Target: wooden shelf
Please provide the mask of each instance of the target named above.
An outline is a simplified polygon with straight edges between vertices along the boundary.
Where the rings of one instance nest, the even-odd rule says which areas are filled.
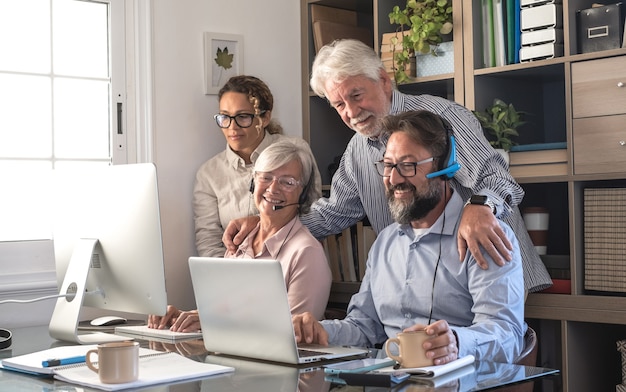
[[[519,208],[530,206],[548,207],[551,215],[548,249],[549,254],[569,255],[572,295],[538,293],[529,295],[526,305],[526,318],[538,324],[539,341],[545,343],[540,364],[561,369],[563,376],[562,390],[607,390],[615,387],[612,379],[620,377],[611,372],[620,365],[611,362],[616,356],[614,341],[617,337],[626,338],[622,326],[626,324],[626,296],[591,295],[584,289],[584,189],[588,187],[626,187],[626,170],[617,171],[619,165],[604,171],[597,165],[588,169],[593,173],[577,174],[573,168],[581,166],[580,153],[574,154],[575,140],[588,140],[578,135],[572,105],[577,93],[573,88],[573,69],[580,63],[626,56],[626,47],[591,53],[577,53],[576,10],[591,8],[593,0],[562,0],[564,43],[564,55],[555,58],[489,68],[482,67],[481,0],[453,0],[455,65],[453,73],[419,78],[398,87],[406,94],[433,94],[453,100],[472,110],[482,110],[496,98],[513,103],[517,109],[531,114],[520,131],[519,144],[566,142],[567,147],[561,170],[551,176],[541,169],[516,178],[527,194]],[[304,133],[311,144],[327,149],[334,142],[339,152],[343,151],[344,141],[351,133],[327,104],[309,91],[308,80],[313,57],[310,27],[306,25],[308,5],[312,3],[352,9],[360,13],[360,24],[372,27],[374,47],[378,47],[383,33],[394,31],[387,16],[394,5],[404,5],[407,0],[372,0],[345,2],[326,0],[301,0],[303,27],[302,44]],[[344,304],[359,287],[359,283],[333,283],[331,298]],[[602,357],[603,362],[589,366],[588,359]],[[576,145],[578,150],[590,151],[587,146]],[[601,384],[594,384],[599,374],[602,379]],[[626,114],[626,108],[616,104],[623,109],[618,115]],[[329,159],[327,150],[319,154]],[[620,70],[608,77],[617,78]],[[599,345],[595,336],[601,336]],[[341,142],[335,143],[338,134]],[[602,123],[598,114],[598,125]]]
[[[599,323],[615,324],[626,325],[626,297],[608,296],[553,294],[536,293],[529,294],[526,304],[526,317],[531,318]]]

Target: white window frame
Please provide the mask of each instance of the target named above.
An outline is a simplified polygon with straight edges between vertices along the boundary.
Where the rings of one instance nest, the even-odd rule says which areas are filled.
[[[125,145],[119,151],[125,152],[127,163],[152,162],[154,153],[153,120],[153,93],[152,82],[153,78],[152,55],[152,0],[111,0],[115,2],[124,2],[123,15],[124,26],[114,26],[115,39],[122,39],[125,48],[126,64],[123,70],[119,69],[114,72],[125,72],[125,89],[114,91],[116,97],[123,100],[124,106],[126,132]],[[52,240],[18,241],[0,242],[0,270],[4,271],[0,276],[0,300],[15,299],[28,299],[58,294]],[[30,304],[3,304],[0,327],[7,328],[48,324],[56,301],[47,300]],[[126,33],[119,37],[120,29]]]

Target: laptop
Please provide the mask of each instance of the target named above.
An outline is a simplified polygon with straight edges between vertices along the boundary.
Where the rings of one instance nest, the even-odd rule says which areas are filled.
[[[368,355],[368,349],[349,347],[296,344],[286,289],[280,263],[276,260],[258,259],[233,259],[202,257],[190,257],[189,264],[193,287],[199,314],[205,348],[210,352],[291,364],[300,364],[331,359]]]

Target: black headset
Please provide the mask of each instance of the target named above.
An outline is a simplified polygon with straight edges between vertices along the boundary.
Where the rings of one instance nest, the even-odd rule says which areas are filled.
[[[299,197],[297,205],[303,205],[306,201],[308,192],[311,186],[311,184],[314,180],[314,169],[312,169],[310,175],[309,180],[303,189]],[[251,179],[251,180],[249,189],[250,193],[254,193],[255,187],[254,178]]]
[[[12,341],[12,334],[10,330],[2,328],[0,328],[0,350],[5,349],[11,347]]]
[[[459,170],[461,166],[456,160],[456,143],[453,135],[452,128],[449,122],[443,118],[440,117],[442,125],[446,132],[447,136],[446,140],[447,148],[445,158],[440,160],[437,171],[427,174],[425,178],[433,178],[442,176],[448,179],[453,178],[455,173]]]

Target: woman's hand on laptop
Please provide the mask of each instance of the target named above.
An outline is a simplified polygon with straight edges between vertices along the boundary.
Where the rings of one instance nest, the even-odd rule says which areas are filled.
[[[306,312],[301,314],[295,315],[292,318],[296,340],[297,343],[318,344],[328,346],[328,334],[316,318],[309,312]]]

